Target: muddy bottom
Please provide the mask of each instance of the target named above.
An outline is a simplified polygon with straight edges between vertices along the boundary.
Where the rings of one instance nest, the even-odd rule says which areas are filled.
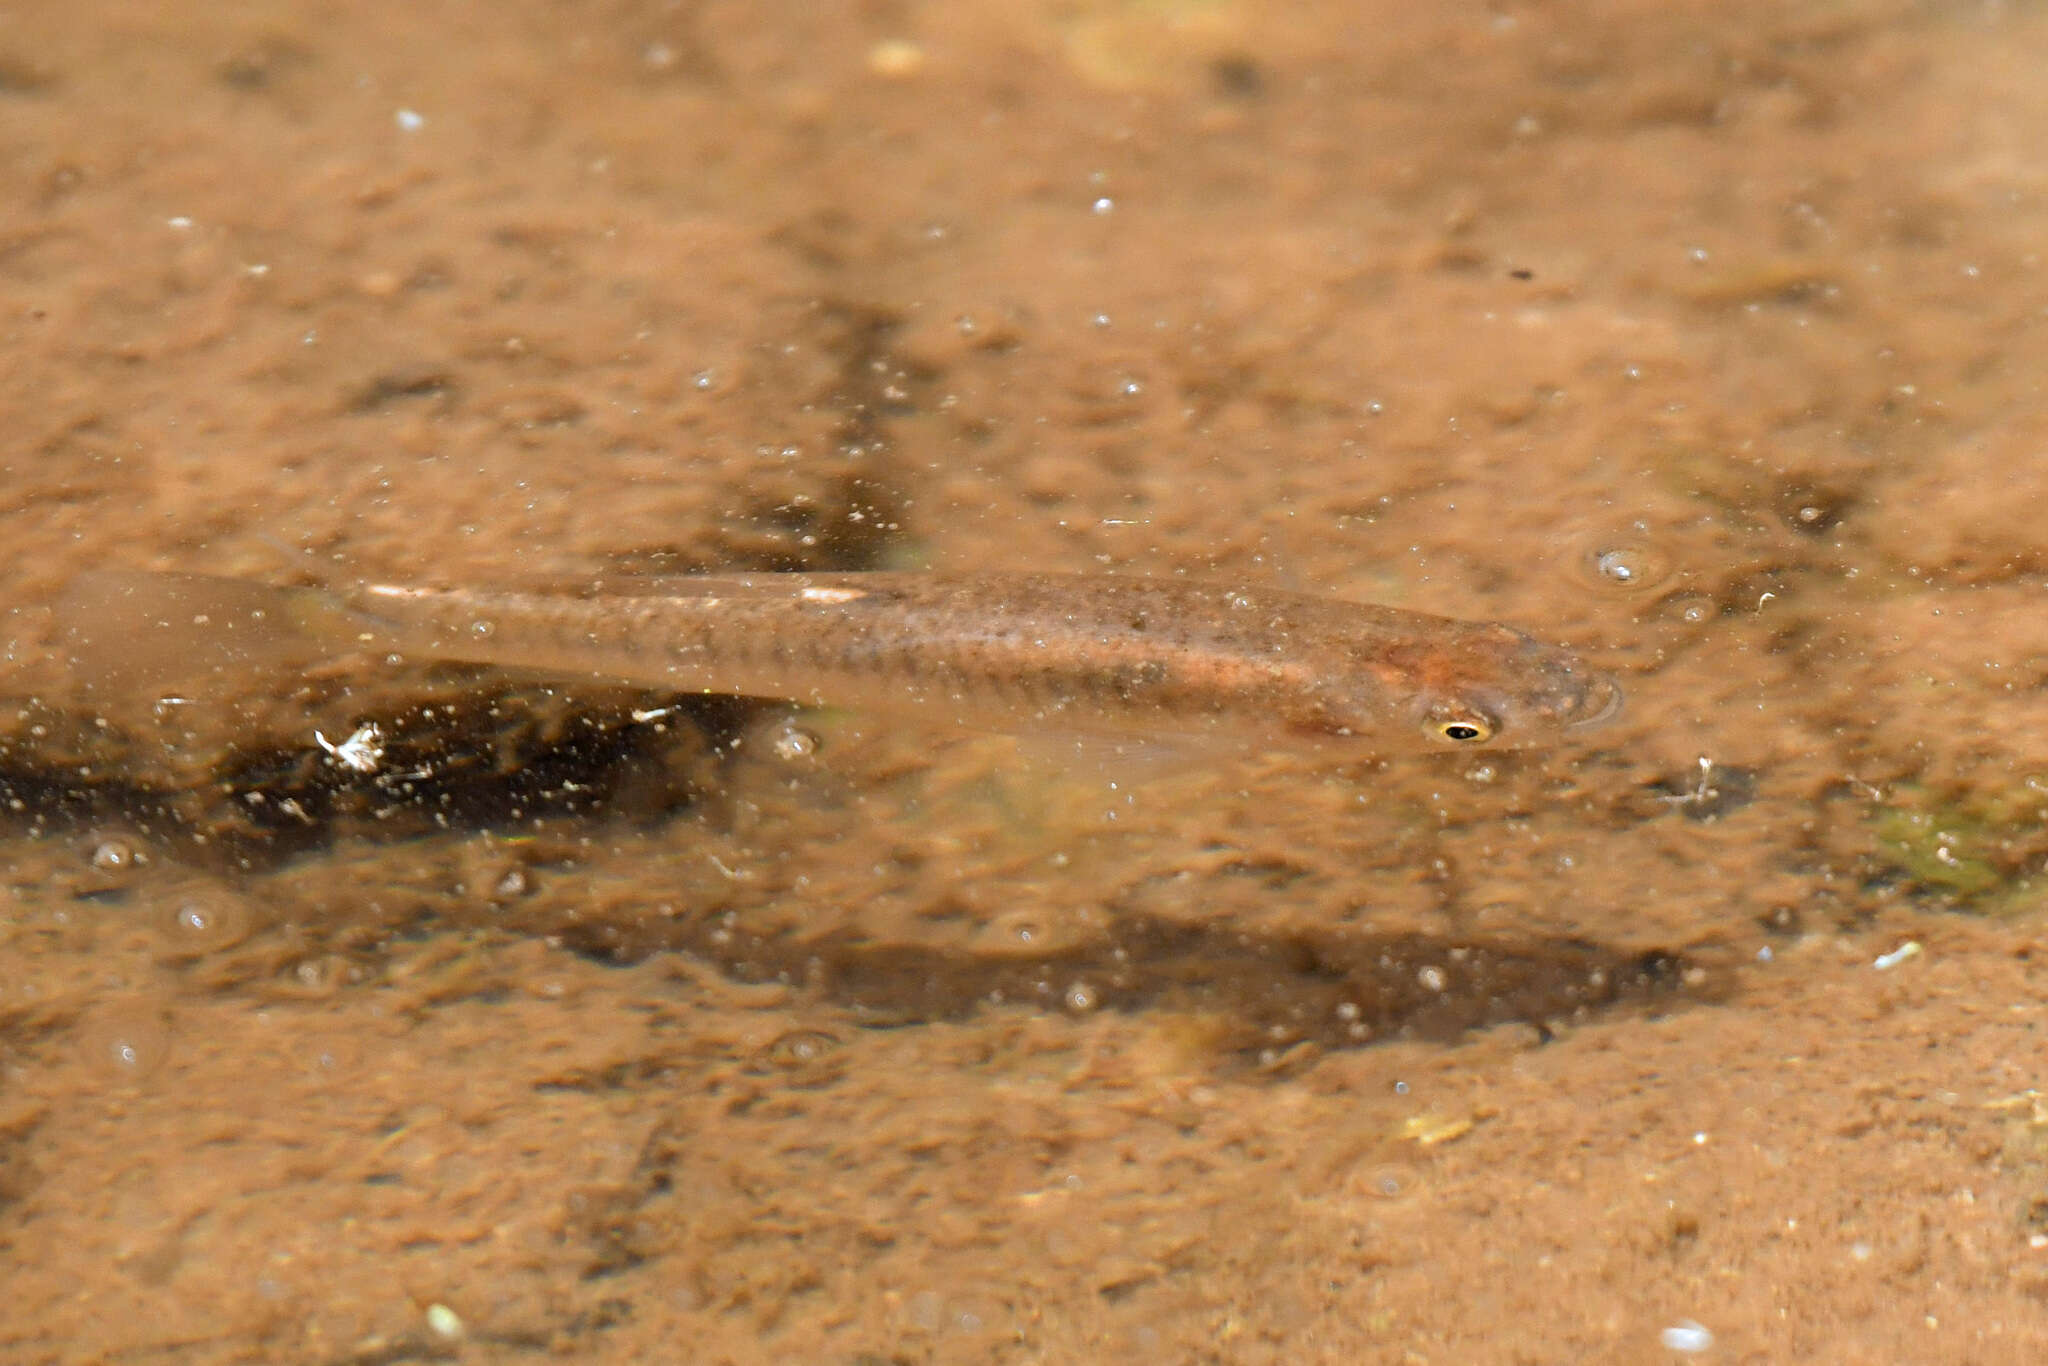
[[[2029,1362],[2048,1358],[2048,549],[2043,407],[2048,19],[2026,8],[1943,5],[1258,6],[1226,0],[848,8],[622,1],[594,7],[376,8],[347,22],[284,2],[167,16],[130,6],[33,7],[0,27],[0,603],[0,1357],[16,1363],[783,1362]],[[1512,624],[1612,671],[1628,698],[1618,718],[1549,746],[1346,756],[1286,745],[1189,763],[1165,751],[359,650],[224,651],[217,621],[131,638],[90,593],[91,572],[217,574],[278,587],[372,582],[589,594],[625,575],[930,568],[1189,576]]]

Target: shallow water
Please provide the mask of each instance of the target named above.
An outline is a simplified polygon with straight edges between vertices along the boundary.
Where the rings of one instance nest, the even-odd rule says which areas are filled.
[[[0,1346],[7,1361],[648,1360],[687,1340],[705,1360],[1653,1360],[1688,1322],[1743,1360],[2034,1360],[2048,1344],[2048,1107],[2038,1100],[2048,799],[2043,237],[2048,19],[2029,6],[1266,7],[1217,1],[874,10],[640,4],[389,10],[354,28],[287,4],[161,15],[146,6],[37,7],[0,32],[3,287],[0,603],[0,1234],[12,1291]],[[81,688],[56,603],[76,573],[109,565],[303,583],[348,579],[572,589],[605,574],[721,568],[1103,570],[1263,583],[1520,626],[1622,676],[1622,717],[1558,749],[1343,762],[1287,754],[1186,767],[999,738],[416,662],[308,660],[117,696]]]

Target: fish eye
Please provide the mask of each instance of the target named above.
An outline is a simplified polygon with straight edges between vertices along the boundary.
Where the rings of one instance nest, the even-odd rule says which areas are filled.
[[[1498,732],[1499,726],[1492,718],[1477,710],[1460,707],[1433,710],[1426,720],[1426,727],[1432,735],[1453,745],[1466,746],[1481,744],[1493,738]]]

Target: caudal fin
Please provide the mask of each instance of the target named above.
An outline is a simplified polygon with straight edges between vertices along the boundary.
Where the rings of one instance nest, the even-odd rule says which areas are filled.
[[[143,690],[170,687],[203,689],[210,683],[287,670],[355,647],[358,633],[353,615],[329,594],[317,589],[282,587],[230,578],[125,570],[100,570],[76,577],[57,603],[61,641],[76,679],[89,691],[127,696]]]

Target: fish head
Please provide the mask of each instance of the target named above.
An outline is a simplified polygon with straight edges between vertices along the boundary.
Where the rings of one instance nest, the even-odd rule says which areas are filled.
[[[1313,693],[1312,715],[1296,719],[1296,731],[1355,740],[1380,750],[1514,748],[1552,744],[1609,720],[1619,712],[1623,693],[1614,679],[1567,650],[1545,644],[1509,627],[1438,620],[1432,630],[1389,648],[1384,642],[1352,652],[1348,668],[1327,673]]]
[[[1408,722],[1426,746],[1439,749],[1508,748],[1552,743],[1608,722],[1620,712],[1623,694],[1615,679],[1569,651],[1539,641],[1503,625],[1474,628],[1459,639],[1445,641],[1435,656],[1421,662],[1408,677],[1414,685],[1406,710]]]

